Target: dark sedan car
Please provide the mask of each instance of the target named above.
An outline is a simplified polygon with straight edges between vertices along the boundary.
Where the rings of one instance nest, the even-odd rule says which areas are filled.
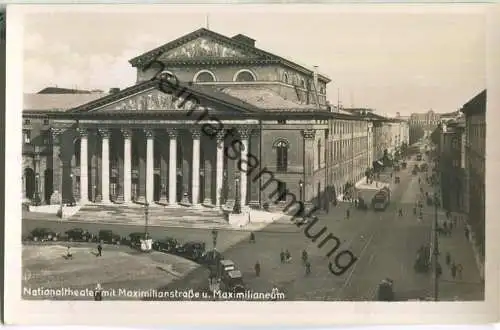
[[[100,230],[98,235],[97,238],[99,242],[103,241],[101,242],[108,244],[115,244],[119,245],[121,243],[122,237],[119,235],[112,232],[112,230]]]
[[[36,228],[31,231],[29,236],[28,237],[29,240],[38,241],[57,241],[58,239],[58,234],[50,229],[46,228]]]
[[[160,252],[172,253],[176,253],[177,250],[180,246],[178,242],[175,238],[170,237],[166,237],[166,238],[154,241],[152,246],[154,250],[156,250]]]
[[[92,241],[94,235],[89,232],[88,231],[81,228],[74,228],[65,232],[65,235],[68,241],[83,242]]]
[[[191,241],[193,242],[188,242],[176,248],[176,254],[187,259],[194,260],[192,261],[197,261],[201,259],[205,251],[205,244],[204,242],[196,241]]]

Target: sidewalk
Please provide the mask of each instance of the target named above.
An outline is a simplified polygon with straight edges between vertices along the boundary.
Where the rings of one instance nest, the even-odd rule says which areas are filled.
[[[439,262],[443,270],[439,283],[439,301],[452,301],[456,300],[463,301],[484,300],[484,283],[481,278],[480,270],[478,269],[472,245],[465,235],[465,230],[466,225],[463,220],[457,220],[457,225],[453,228],[450,236],[439,235],[438,240],[438,245],[440,253],[439,258]],[[461,275],[457,272],[456,278],[453,278],[450,267],[446,265],[446,256],[448,252],[451,257],[451,263],[460,264],[463,270]],[[446,218],[446,214],[444,210],[438,210],[438,224],[442,227],[445,221],[452,222]],[[433,208],[427,207],[425,215],[434,217]]]

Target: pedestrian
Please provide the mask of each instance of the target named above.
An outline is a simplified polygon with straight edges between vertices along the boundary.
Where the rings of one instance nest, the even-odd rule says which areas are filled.
[[[348,208],[346,211],[346,219],[349,219],[350,215],[350,211]]]
[[[443,225],[445,234],[447,235],[448,233],[448,225],[447,221],[444,221]]]
[[[251,243],[255,243],[255,236],[254,232],[251,232],[250,235],[249,242]]]
[[[285,254],[285,262],[287,263],[291,262],[292,258],[290,253],[288,249],[286,249]]]
[[[282,264],[285,263],[285,253],[282,249],[280,253],[280,260]]]
[[[102,301],[102,288],[100,284],[98,283],[94,291],[94,301]]]
[[[303,263],[306,263],[308,260],[308,254],[306,250],[303,250],[302,253],[302,259]]]
[[[451,266],[451,275],[454,280],[456,277],[457,268],[454,262],[453,262]]]
[[[354,204],[357,209],[358,206],[358,201],[359,200],[355,199]]]
[[[98,251],[97,256],[100,257],[102,256],[102,247],[101,243],[98,243],[97,250]]]
[[[417,213],[417,209],[415,206],[413,209],[413,213],[416,217]]]
[[[469,240],[469,231],[468,227],[465,227],[464,230],[466,239]]]
[[[458,264],[456,267],[458,277],[461,281],[462,278],[462,276],[463,266],[460,264]]]
[[[67,246],[67,251],[66,258],[68,259],[72,259],[73,255],[72,257],[71,248],[70,246]]]
[[[254,267],[255,271],[256,278],[257,277],[261,276],[260,275],[261,270],[261,266],[259,262],[257,261]]]
[[[403,212],[402,208],[399,208],[399,215],[400,217],[403,216]]]
[[[447,252],[446,255],[445,259],[446,261],[446,265],[449,267],[451,263],[451,256],[449,252]]]
[[[305,266],[305,271],[306,275],[309,275],[311,272],[311,265],[309,261],[306,261]]]

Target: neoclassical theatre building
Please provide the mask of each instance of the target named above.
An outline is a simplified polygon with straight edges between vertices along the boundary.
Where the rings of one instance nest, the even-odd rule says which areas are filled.
[[[331,107],[326,100],[326,86],[331,80],[318,72],[257,48],[253,39],[240,34],[228,37],[206,29],[200,29],[129,60],[137,72],[137,81],[125,89],[112,88],[109,92],[68,90],[57,88],[46,88],[38,93],[25,95],[23,117],[23,197],[44,204],[56,204],[74,201],[78,203],[122,203],[141,202],[189,206],[226,204],[239,198],[244,206],[260,206],[280,198],[283,204],[294,194],[296,198],[328,207],[347,182],[359,179],[372,162],[373,139],[369,119]],[[161,77],[175,77],[179,87],[174,93],[166,93],[161,86],[165,82],[156,78],[160,72]],[[206,127],[213,126],[218,125],[217,134],[207,134]],[[247,160],[248,168],[240,166]]]

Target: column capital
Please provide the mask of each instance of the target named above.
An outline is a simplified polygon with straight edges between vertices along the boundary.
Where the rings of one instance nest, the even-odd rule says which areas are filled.
[[[87,128],[83,128],[79,127],[78,129],[77,127],[77,131],[80,137],[87,137],[89,133]]]
[[[124,138],[128,139],[131,138],[133,133],[131,129],[127,128],[124,128],[120,129],[120,130]]]
[[[109,138],[110,132],[111,131],[107,128],[99,128],[97,129],[99,134],[102,138]]]
[[[237,128],[238,133],[240,136],[240,138],[244,139],[248,139],[252,130],[251,129],[250,127],[246,126],[240,126],[238,127]]]
[[[201,131],[200,128],[196,127],[195,128],[191,128],[190,131],[192,135],[193,139],[200,139],[201,135]]]
[[[154,129],[144,129],[144,132],[147,139],[151,139],[154,138]]]
[[[306,139],[314,139],[316,131],[313,129],[305,129],[307,130],[302,130],[302,134],[305,140]]]
[[[56,138],[60,136],[63,133],[64,129],[60,128],[50,128],[50,130],[52,137]]]
[[[167,131],[168,134],[171,139],[173,139],[177,138],[178,134],[178,130],[174,128],[168,128]]]

